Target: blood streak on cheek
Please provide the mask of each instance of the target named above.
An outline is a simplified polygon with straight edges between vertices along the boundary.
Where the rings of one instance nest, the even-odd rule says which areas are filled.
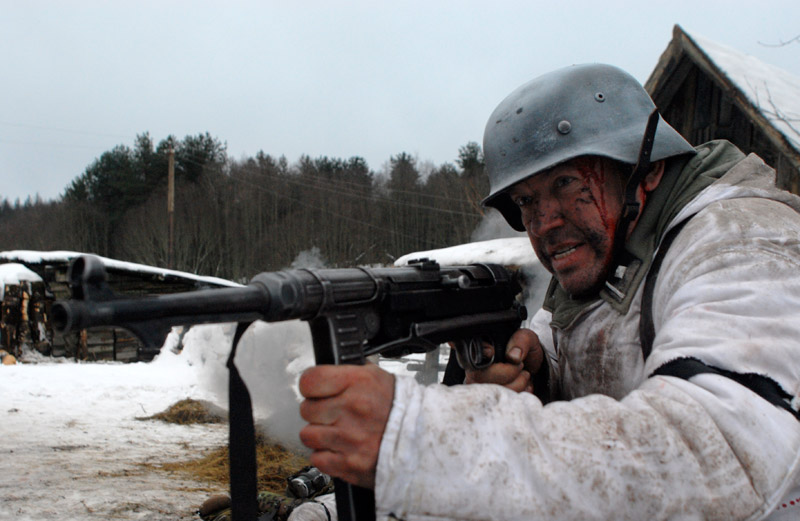
[[[578,173],[582,178],[585,188],[588,192],[595,207],[604,229],[610,231],[615,229],[617,218],[610,213],[607,207],[606,186],[606,175],[604,165],[599,161],[594,161],[587,160],[578,162],[577,167]]]

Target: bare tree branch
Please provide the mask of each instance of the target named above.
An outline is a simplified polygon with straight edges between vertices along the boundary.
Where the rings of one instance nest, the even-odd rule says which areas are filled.
[[[761,45],[767,47],[783,47],[789,45],[793,43],[800,43],[800,35],[798,35],[786,41],[780,40],[776,43],[757,42]]]
[[[766,94],[768,106],[761,104],[759,93],[760,89],[752,84],[748,78],[744,80],[754,98],[754,104],[757,109],[770,119],[784,123],[793,133],[800,137],[800,129],[797,127],[800,122],[800,118],[793,115],[788,115],[776,105],[766,81],[764,82],[763,87]]]
[[[776,106],[768,89],[767,90],[768,100],[773,109],[773,116],[778,120],[784,123],[800,138],[800,129],[794,124],[800,122],[800,118],[790,118],[782,111]]]

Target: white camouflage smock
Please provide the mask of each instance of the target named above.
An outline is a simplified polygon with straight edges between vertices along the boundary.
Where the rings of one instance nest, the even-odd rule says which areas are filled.
[[[800,199],[774,189],[774,173],[757,156],[739,156],[735,166],[682,207],[671,223],[693,216],[669,249],[660,270],[652,304],[656,333],[652,353],[644,363],[638,338],[641,283],[626,313],[620,313],[603,298],[588,306],[567,327],[552,329],[548,311],[537,312],[531,325],[547,348],[552,388],[564,399],[544,404],[533,395],[514,393],[495,385],[422,386],[408,378],[397,378],[394,403],[380,449],[376,482],[378,518],[531,520],[800,519],[800,423],[793,415],[722,375],[702,374],[687,379],[648,375],[670,360],[690,356],[712,366],[739,373],[767,375],[791,396],[796,410],[800,396]],[[699,150],[688,166],[701,170],[715,148],[733,146],[717,143]]]

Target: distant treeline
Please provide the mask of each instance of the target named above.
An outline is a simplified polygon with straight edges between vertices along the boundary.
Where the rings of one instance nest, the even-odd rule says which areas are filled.
[[[482,216],[480,202],[488,187],[480,146],[472,141],[461,147],[453,164],[421,164],[405,151],[391,157],[379,172],[372,170],[361,156],[347,159],[303,156],[295,163],[260,152],[253,157],[229,159],[225,144],[207,133],[178,140],[171,136],[155,145],[147,133],[138,136],[132,148],[120,144],[94,161],[64,191],[57,201],[0,201],[0,249],[73,250],[158,266],[168,265],[168,233],[167,200],[168,150],[174,149],[176,187],[175,194],[173,265],[174,269],[244,281],[260,271],[288,268],[299,254],[312,252],[331,267],[391,263],[396,256],[415,251],[466,243]]]

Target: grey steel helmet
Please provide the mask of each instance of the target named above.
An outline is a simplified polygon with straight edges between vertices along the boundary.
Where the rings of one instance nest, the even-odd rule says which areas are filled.
[[[636,163],[647,121],[655,106],[649,95],[635,78],[619,68],[601,64],[573,65],[544,75],[521,86],[504,99],[491,115],[485,129],[483,146],[486,168],[490,181],[490,195],[482,202],[486,206],[497,208],[513,228],[519,231],[524,230],[519,209],[511,200],[506,191],[516,183],[574,158],[590,155],[607,157],[631,165]],[[656,161],[679,155],[694,153],[693,147],[660,117],[654,140],[651,161]]]

